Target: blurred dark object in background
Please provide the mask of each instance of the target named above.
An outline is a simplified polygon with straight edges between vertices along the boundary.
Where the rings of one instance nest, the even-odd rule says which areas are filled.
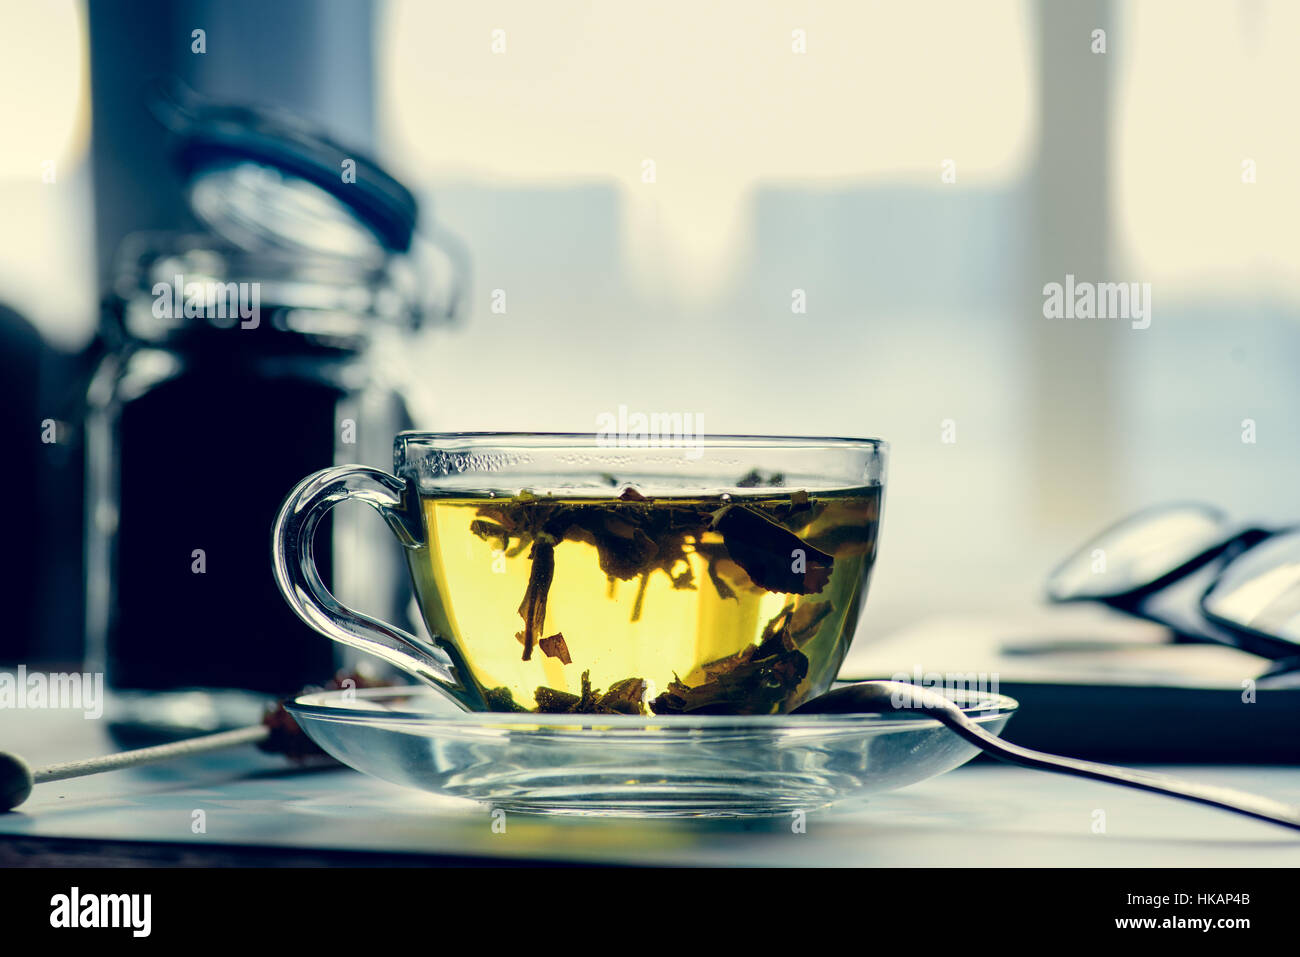
[[[5,359],[5,374],[0,379],[0,405],[6,412],[0,419],[0,440],[7,451],[0,487],[7,508],[6,535],[5,598],[6,628],[0,647],[0,664],[79,661],[81,654],[80,594],[81,590],[80,443],[79,401],[69,401],[68,382],[76,379],[76,358],[53,348],[23,316],[0,303],[0,353]]]
[[[3,447],[8,450],[4,467],[0,472],[0,492],[8,506],[7,547],[10,556],[5,569],[6,624],[9,634],[3,645],[3,662],[15,664],[31,660],[38,652],[39,631],[43,617],[38,596],[43,569],[60,543],[47,538],[37,503],[49,445],[42,441],[44,430],[38,375],[48,348],[35,328],[21,315],[0,303],[0,352],[5,358],[5,375],[0,377],[0,404],[6,412],[0,419]]]
[[[0,665],[35,664],[78,666],[83,654],[83,518],[82,511],[83,459],[82,398],[87,358],[54,348],[22,315],[0,303],[0,353],[5,359],[5,374],[0,379],[0,402],[6,414],[0,418],[0,441],[8,451],[0,480],[0,493],[7,504],[6,545],[10,558],[5,567],[4,592],[6,627],[0,642]]]

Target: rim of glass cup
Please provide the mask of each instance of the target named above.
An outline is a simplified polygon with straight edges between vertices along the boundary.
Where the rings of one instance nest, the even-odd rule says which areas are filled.
[[[416,430],[398,432],[395,440],[399,445],[407,441],[432,440],[463,440],[472,444],[526,444],[563,446],[567,444],[600,445],[602,441],[599,433],[559,432],[504,432],[482,431],[441,432]],[[829,448],[840,447],[872,447],[888,451],[890,445],[885,439],[868,437],[800,436],[722,434],[706,434],[693,437],[692,441],[704,446],[721,447],[761,447],[784,448],[815,447]],[[626,448],[656,448],[652,446],[631,444]]]
[[[577,460],[590,455],[617,457],[619,469],[635,471],[642,479],[652,474],[641,470],[657,467],[656,477],[668,479],[667,487],[649,494],[680,494],[682,489],[715,488],[721,476],[707,474],[708,467],[722,464],[717,459],[747,455],[781,457],[784,467],[778,468],[774,458],[765,467],[778,474],[812,488],[848,488],[863,484],[884,488],[884,474],[891,452],[887,441],[876,438],[716,434],[657,436],[638,433],[512,432],[473,431],[441,432],[409,430],[398,433],[394,441],[394,466],[397,474],[414,479],[425,495],[425,481],[445,483],[449,475],[460,475],[458,489],[469,476],[491,473],[503,476],[534,454],[549,460],[569,456],[577,458],[564,467],[576,467]],[[464,458],[465,467],[447,470],[439,460]],[[784,488],[784,481],[759,482],[743,488]],[[608,491],[605,485],[588,481],[578,485]],[[496,466],[488,467],[489,457],[506,456]],[[848,473],[864,469],[863,482]],[[664,473],[663,468],[669,463],[678,463]],[[430,476],[421,475],[428,467],[434,471]],[[518,462],[506,463],[511,457],[522,457]],[[638,483],[628,475],[624,482]]]

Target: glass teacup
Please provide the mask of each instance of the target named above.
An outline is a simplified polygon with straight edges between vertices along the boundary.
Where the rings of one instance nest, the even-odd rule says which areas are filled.
[[[272,552],[277,583],[296,614],[327,637],[373,654],[447,691],[469,710],[647,714],[769,714],[786,712],[829,688],[849,647],[876,556],[888,446],[876,439],[706,436],[673,444],[613,443],[597,435],[405,432],[395,438],[395,475],[359,465],[325,469],[305,479],[290,493],[275,523]],[[327,591],[314,566],[311,543],[320,518],[335,504],[351,497],[366,502],[382,514],[405,548],[418,603],[432,642],[347,608]]]

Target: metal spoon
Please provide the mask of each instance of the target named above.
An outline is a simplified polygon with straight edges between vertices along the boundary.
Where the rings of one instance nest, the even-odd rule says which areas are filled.
[[[1167,775],[1133,770],[1044,753],[1006,742],[969,719],[956,704],[932,690],[903,683],[882,680],[857,683],[833,690],[815,698],[794,710],[792,714],[917,712],[938,721],[963,738],[997,759],[1031,768],[1093,779],[1204,804],[1295,829],[1300,829],[1300,808],[1238,790],[1183,781]]]

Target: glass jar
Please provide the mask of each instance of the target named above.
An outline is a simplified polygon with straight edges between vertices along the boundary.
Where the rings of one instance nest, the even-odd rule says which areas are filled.
[[[456,283],[432,284],[434,247],[416,242],[414,200],[393,180],[380,185],[389,209],[377,209],[373,191],[348,191],[333,144],[281,128],[262,114],[224,108],[187,116],[178,154],[190,183],[190,205],[210,231],[198,234],[142,234],[124,242],[99,333],[104,352],[89,386],[87,421],[87,636],[90,667],[104,672],[118,723],[193,730],[256,722],[265,700],[329,678],[339,665],[334,649],[292,615],[275,589],[269,562],[271,526],[286,489],[314,468],[349,462],[386,464],[395,432],[412,427],[401,355],[427,321],[454,312]],[[323,577],[351,602],[406,619],[405,576],[400,556],[384,533],[355,512],[340,516],[316,543]],[[383,175],[370,163],[365,175]]]

